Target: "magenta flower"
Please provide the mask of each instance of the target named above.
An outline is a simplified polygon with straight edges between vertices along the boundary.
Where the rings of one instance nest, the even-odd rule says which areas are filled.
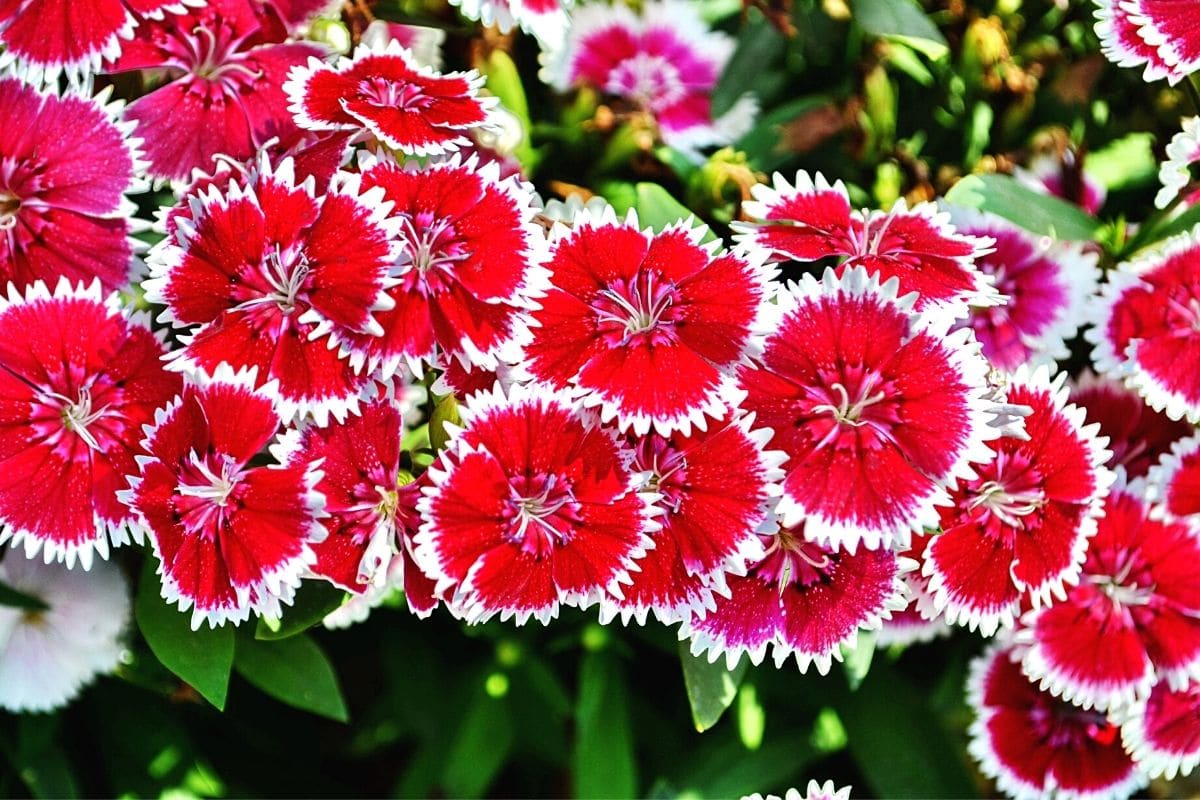
[[[379,51],[361,45],[351,58],[341,58],[334,67],[314,58],[292,70],[284,87],[297,125],[307,130],[366,132],[389,148],[411,155],[435,155],[451,152],[470,143],[467,130],[488,122],[488,112],[496,100],[477,96],[483,80],[473,72],[440,74],[429,68],[416,65],[410,52],[394,41]]]
[[[448,599],[451,611],[474,624],[498,615],[523,623],[532,616],[547,624],[561,605],[586,607],[599,600],[605,591],[620,595],[618,585],[629,582],[628,572],[653,543],[646,533],[656,529],[649,498],[636,492],[627,452],[589,417],[581,416],[561,394],[514,386],[507,397],[500,391],[476,394],[462,410],[466,428],[429,471],[431,485],[418,507],[423,521],[416,539],[416,557],[422,571],[436,579],[438,594]]]
[[[1200,762],[1200,682],[1193,681],[1183,688],[1173,688],[1167,681],[1161,681],[1154,686],[1147,700],[1136,703],[1123,714],[1122,737],[1124,745],[1141,771],[1151,778],[1164,777],[1168,780],[1189,775]]]
[[[145,316],[130,318],[120,308],[116,294],[104,299],[99,281],[73,287],[63,278],[52,293],[39,281],[20,295],[11,286],[7,300],[0,300],[0,543],[23,544],[26,557],[32,558],[41,550],[47,563],[53,560],[90,567],[94,552],[107,559],[109,547],[142,538],[132,513],[116,499],[116,492],[126,486],[125,476],[136,472],[143,426],[153,419],[155,408],[167,402],[180,389],[181,379],[161,369],[162,344],[150,331]]]
[[[1095,214],[1103,207],[1107,197],[1107,189],[1104,184],[1089,174],[1082,164],[1082,156],[1068,150],[1060,154],[1046,153],[1033,157],[1026,168],[1017,167],[1012,174],[1022,183],[1029,187],[1055,196],[1076,204],[1089,214]]]
[[[773,260],[809,263],[840,259],[839,273],[857,265],[870,274],[879,274],[880,283],[894,277],[899,280],[899,294],[919,293],[915,308],[943,307],[960,316],[967,306],[990,306],[1002,302],[988,276],[975,267],[975,261],[992,241],[956,231],[948,215],[927,203],[908,208],[899,200],[890,211],[853,211],[842,181],[829,184],[822,175],[800,171],[793,185],[776,172],[771,186],[760,184],[753,187],[754,201],[743,204],[743,212],[756,222],[734,224],[739,242],[766,251]]]
[[[1190,2],[1177,0],[1098,0],[1096,32],[1100,36],[1103,53],[1112,61],[1124,67],[1144,67],[1143,78],[1147,82],[1166,77],[1171,84],[1175,84],[1200,68],[1200,9]]]
[[[131,488],[121,495],[147,529],[160,565],[163,598],[185,611],[192,607],[192,628],[207,620],[210,627],[247,620],[251,612],[279,617],[282,604],[290,604],[304,572],[316,560],[310,543],[324,538],[322,496],[314,490],[321,476],[314,464],[258,466],[251,463],[273,439],[281,423],[268,398],[254,392],[255,376],[222,367],[206,386],[185,385],[182,395],[157,412],[144,444],[148,455],[139,458],[140,473],[130,479]]]
[[[1148,781],[1121,747],[1120,731],[1102,712],[1083,710],[1040,691],[1022,673],[1009,648],[995,647],[972,663],[967,688],[969,701],[977,713],[970,729],[971,740],[968,748],[983,773],[994,780],[1000,791],[1016,800],[1034,800],[1050,796],[1074,800],[1107,798],[1123,800],[1145,786]]]
[[[1045,368],[1031,374],[1021,369],[1008,388],[1007,401],[1032,407],[1032,414],[1025,418],[1026,440],[1005,436],[989,443],[996,456],[978,468],[976,477],[963,483],[952,494],[953,506],[941,510],[941,534],[931,537],[924,555],[924,570],[937,609],[952,623],[978,627],[988,637],[1001,625],[1011,627],[1022,609],[1048,604],[1063,596],[1064,585],[1076,582],[1104,492],[1112,482],[1112,475],[1102,466],[1108,457],[1095,425],[1084,425],[1084,411],[1068,404],[1064,373],[1051,383]]]
[[[1195,527],[1200,528],[1200,434],[1176,442],[1169,452],[1163,456],[1157,465],[1149,470],[1148,481],[1150,494],[1170,518],[1186,520]]]
[[[938,526],[937,506],[949,503],[948,491],[960,480],[975,477],[970,465],[992,457],[986,442],[1000,434],[988,425],[986,365],[969,330],[948,331],[950,319],[912,311],[913,296],[897,300],[895,278],[882,286],[859,266],[844,271],[840,280],[830,268],[820,282],[808,275],[779,296],[778,319],[764,345],[759,367],[742,366],[737,378],[748,395],[741,407],[756,414],[756,422],[774,431],[771,446],[788,454],[778,511],[788,526],[810,519],[810,536],[822,536],[836,548],[907,546],[911,532]]]
[[[94,100],[74,94],[60,95],[37,89],[16,78],[0,78],[0,195],[0,286],[12,281],[21,291],[39,279],[53,286],[60,278],[87,283],[98,277],[107,291],[126,287],[134,253],[130,238],[133,206],[125,196],[134,185],[140,141],[132,137],[132,124],[119,122],[120,103],[105,105],[107,91]]]
[[[523,369],[535,380],[577,393],[588,407],[600,407],[602,419],[641,435],[653,428],[662,436],[708,426],[706,419],[723,415],[735,367],[745,360],[766,294],[768,273],[757,261],[699,243],[707,230],[680,223],[657,234],[639,230],[633,213],[621,224],[610,209],[597,218],[584,210],[576,217],[573,227],[557,226],[550,263],[551,287],[533,315],[532,341],[525,347]]]
[[[260,384],[269,384],[284,419],[310,414],[322,425],[331,413],[339,419],[355,406],[370,380],[355,373],[320,336],[329,331],[383,332],[372,314],[392,306],[384,291],[387,271],[394,259],[394,228],[384,220],[388,209],[379,189],[360,194],[355,176],[341,174],[328,193],[317,198],[311,179],[297,184],[290,159],[273,168],[264,158],[258,168],[231,181],[224,191],[212,186],[192,202],[188,216],[175,219],[176,235],[157,246],[151,257],[152,278],[144,283],[149,301],[167,306],[161,318],[177,326],[199,326],[171,356],[170,369],[211,377],[220,364],[256,369]]]

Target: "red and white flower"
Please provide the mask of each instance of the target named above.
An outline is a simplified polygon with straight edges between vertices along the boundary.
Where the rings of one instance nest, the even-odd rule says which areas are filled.
[[[518,26],[523,30],[535,36],[543,48],[554,48],[560,46],[565,34],[572,25],[568,10],[572,4],[569,0],[450,0],[451,5],[457,6],[464,17],[479,21],[488,26],[495,25],[501,33],[508,33]]]
[[[793,655],[802,673],[813,663],[821,674],[827,674],[834,660],[843,660],[843,651],[855,648],[860,630],[873,631],[906,603],[902,575],[913,565],[887,549],[837,550],[815,542],[815,538],[828,540],[828,535],[816,536],[812,520],[762,537],[765,557],[750,566],[747,576],[727,578],[729,596],[715,596],[716,607],[702,618],[693,617],[680,629],[680,639],[691,637],[691,652],[698,656],[706,652],[710,663],[724,655],[727,667],[733,670],[744,652],[757,666],[771,647],[777,668]]]
[[[1012,173],[1019,181],[1029,187],[1069,201],[1079,206],[1089,214],[1095,214],[1103,207],[1107,197],[1107,187],[1087,171],[1081,154],[1069,149],[1060,154],[1044,153],[1033,157],[1026,168],[1017,167]]]
[[[1066,341],[1074,337],[1085,319],[1088,301],[1095,292],[1100,275],[1095,252],[1085,252],[1080,243],[1057,242],[1047,237],[1038,237],[999,217],[954,207],[950,217],[959,233],[994,240],[993,250],[977,257],[974,265],[990,278],[996,290],[1007,298],[1006,303],[970,309],[966,324],[973,328],[984,355],[994,366],[1012,372],[1022,365],[1050,364],[1070,356]]]
[[[527,315],[544,281],[545,235],[534,221],[533,187],[516,179],[500,179],[496,164],[479,166],[473,158],[461,164],[456,156],[446,163],[403,167],[388,159],[370,163],[362,173],[362,190],[380,193],[393,206],[389,222],[395,229],[396,259],[391,269],[393,285],[386,291],[391,307],[374,315],[383,333],[333,334],[354,368],[390,377],[403,363],[419,375],[426,364],[445,363],[450,357],[467,366],[497,369],[497,356],[527,338]]]
[[[416,63],[436,70],[442,67],[442,46],[445,40],[445,31],[439,28],[403,24],[377,19],[369,24],[363,32],[360,42],[374,50],[384,50],[392,40],[409,51]]]
[[[1166,77],[1170,84],[1175,84],[1200,68],[1200,10],[1193,3],[1174,0],[1098,0],[1096,32],[1101,38],[1102,50],[1109,59],[1124,67],[1144,67],[1143,80],[1150,81]]]
[[[719,252],[717,244],[700,244],[708,229],[681,222],[657,234],[641,230],[632,211],[622,224],[609,207],[599,218],[581,211],[572,228],[556,225],[549,269],[551,286],[533,316],[532,340],[525,346],[522,367],[530,377],[558,389],[571,389],[590,407],[599,407],[603,420],[642,435],[652,428],[664,436],[707,426],[706,418],[718,419],[724,414],[735,367],[746,359],[767,294],[768,272],[758,261],[740,254]]]
[[[903,575],[906,604],[904,608],[893,613],[890,619],[885,622],[875,638],[876,648],[883,649],[895,646],[906,647],[913,644],[928,642],[940,637],[948,636],[954,629],[936,609],[933,598],[928,586],[928,579],[922,573],[923,559],[931,533],[914,533],[910,547],[898,552],[901,557],[913,562],[914,568]]]
[[[1101,712],[1081,709],[1038,690],[1022,673],[1009,648],[995,647],[972,662],[967,687],[968,700],[977,713],[969,729],[971,740],[968,749],[984,774],[995,780],[1000,791],[1016,800],[1037,800],[1051,796],[1068,800],[1123,800],[1146,785],[1147,779],[1121,747],[1120,730]]]
[[[1194,681],[1182,688],[1175,688],[1163,681],[1156,684],[1147,699],[1137,703],[1129,709],[1122,727],[1122,737],[1125,748],[1142,771],[1152,778],[1164,777],[1168,780],[1189,775],[1200,762],[1200,682]]]
[[[83,283],[98,277],[106,289],[113,290],[127,286],[135,248],[131,242],[133,206],[125,195],[135,187],[140,141],[132,137],[133,124],[120,121],[122,106],[118,101],[106,105],[108,91],[93,99],[70,93],[62,95],[37,89],[19,79],[0,76],[0,189],[0,286],[12,281],[21,290],[40,279],[52,285],[60,278]]]
[[[143,424],[152,421],[156,409],[176,394],[182,381],[162,368],[163,344],[150,332],[147,318],[125,316],[115,294],[104,299],[99,282],[73,287],[64,278],[52,293],[39,281],[19,295],[11,286],[7,300],[0,299],[0,543],[23,544],[26,558],[42,551],[46,562],[57,560],[73,566],[77,557],[85,569],[91,566],[94,551],[107,559],[109,546],[141,538],[132,514],[114,495],[126,485],[125,476],[135,472]]]
[[[1192,117],[1183,121],[1181,132],[1175,134],[1166,147],[1166,158],[1159,166],[1159,179],[1162,187],[1156,196],[1155,205],[1161,209],[1166,208],[1192,180],[1191,167],[1200,160],[1200,117]]]
[[[989,306],[1002,302],[989,276],[975,267],[975,260],[985,253],[992,241],[956,231],[948,215],[929,202],[909,208],[900,200],[888,212],[852,210],[847,190],[840,180],[831,184],[821,175],[799,171],[793,185],[776,172],[771,186],[759,184],[751,189],[755,201],[743,204],[743,213],[755,222],[733,224],[740,242],[766,251],[777,261],[795,260],[804,264],[842,258],[839,272],[859,265],[870,274],[878,274],[882,283],[894,277],[900,281],[899,294],[918,292],[917,310],[939,305],[961,316],[968,305]]]
[[[764,796],[758,793],[744,796],[741,800],[849,800],[852,786],[837,788],[833,781],[829,780],[822,784],[810,779],[803,794],[796,788],[789,788],[784,794],[782,798],[778,795],[769,795]]]
[[[1165,511],[1167,518],[1184,519],[1200,530],[1200,434],[1175,443],[1171,449],[1148,474],[1149,492],[1152,499],[1161,505],[1161,511]]]
[[[1085,334],[1095,346],[1092,354],[1097,370],[1137,390],[1155,410],[1163,411],[1172,419],[1185,418],[1194,423],[1200,421],[1200,228],[1171,238],[1153,252],[1118,266],[1109,276],[1094,307],[1094,327]]]
[[[629,465],[630,455],[592,418],[582,415],[563,395],[515,385],[506,397],[501,391],[475,394],[461,410],[465,428],[427,473],[431,484],[418,507],[423,521],[416,540],[415,556],[421,569],[437,581],[438,594],[449,599],[450,610],[470,622],[482,622],[497,614],[523,623],[532,616],[547,624],[561,605],[587,607],[607,592],[618,595],[635,563],[653,543],[647,533],[656,530],[650,496],[638,493]]]
[[[1006,436],[989,443],[996,456],[977,470],[977,477],[962,483],[952,494],[953,505],[941,511],[941,533],[928,539],[923,568],[936,607],[950,622],[980,629],[988,637],[1001,625],[1011,627],[1022,608],[1039,607],[1063,596],[1064,586],[1077,580],[1089,537],[1094,531],[1102,497],[1112,481],[1112,474],[1103,466],[1109,455],[1095,425],[1084,425],[1084,411],[1068,404],[1064,372],[1051,382],[1046,368],[1032,373],[1020,369],[1008,387],[1007,400],[1032,407],[1032,414],[1025,419],[1026,441]]]
[[[473,72],[439,73],[415,63],[412,54],[394,41],[381,50],[360,45],[352,58],[342,58],[333,66],[313,57],[306,65],[293,68],[284,87],[296,123],[304,129],[322,131],[362,131],[379,140],[387,147],[409,155],[422,156],[452,152],[469,143],[468,129],[487,123],[489,110],[496,99],[477,96],[483,80]]]
[[[634,617],[642,625],[651,611],[665,625],[714,608],[713,594],[727,594],[725,574],[744,575],[746,563],[761,560],[763,553],[760,532],[774,523],[767,506],[781,475],[782,453],[764,450],[771,433],[765,430],[750,431],[753,419],[745,418],[687,436],[678,432],[667,438],[654,433],[629,439],[635,455],[631,468],[647,477],[646,488],[656,494],[662,529],[653,533],[654,547],[638,562],[630,585],[621,587],[622,597],[607,598],[601,613],[601,622],[619,616],[625,622]]]
[[[986,442],[1000,433],[988,424],[987,366],[969,329],[949,332],[950,318],[912,311],[913,296],[897,299],[895,278],[882,285],[861,267],[852,267],[838,278],[830,268],[820,282],[808,275],[779,296],[774,331],[766,340],[758,367],[742,366],[737,378],[748,395],[741,407],[756,414],[757,423],[775,431],[770,445],[788,454],[779,510],[786,526],[810,519],[809,533],[838,548],[907,546],[911,532],[938,526],[937,506],[949,504],[948,491],[960,480],[975,477],[970,465],[992,458]]]
[[[1165,415],[1150,408],[1137,393],[1127,388],[1120,382],[1097,376],[1089,370],[1078,378],[1071,389],[1070,402],[1084,409],[1087,422],[1100,425],[1099,433],[1108,439],[1108,449],[1113,453],[1106,465],[1111,469],[1122,467],[1129,478],[1144,477],[1160,457],[1169,451],[1172,444],[1194,431],[1193,426],[1181,420],[1172,420]]]
[[[179,327],[199,326],[170,357],[170,369],[211,377],[220,364],[256,369],[260,384],[270,384],[284,420],[310,413],[323,426],[330,414],[339,419],[354,408],[370,380],[357,374],[322,337],[326,332],[349,331],[383,334],[374,313],[391,307],[386,274],[395,259],[394,226],[385,219],[389,207],[379,189],[360,193],[356,176],[340,173],[326,195],[315,197],[312,179],[297,183],[290,159],[272,168],[264,158],[257,169],[231,181],[225,191],[212,186],[192,200],[190,214],[175,219],[176,234],[156,247],[150,259],[152,278],[145,282],[147,300],[167,306],[161,318]]]
[[[290,604],[303,574],[316,560],[311,544],[325,538],[321,494],[314,490],[322,475],[313,463],[264,466],[250,465],[275,437],[281,423],[269,399],[253,391],[257,383],[251,372],[233,373],[226,365],[205,385],[185,385],[182,395],[157,412],[144,444],[147,455],[139,457],[140,474],[130,478],[131,488],[120,494],[148,530],[159,563],[163,597],[184,611],[193,608],[191,623],[195,630],[206,620],[211,627],[244,621],[253,613],[279,617],[282,604]]]
[[[1200,677],[1200,584],[1195,577],[1200,568],[1200,540],[1185,524],[1153,519],[1140,480],[1126,486],[1116,486],[1108,496],[1095,534],[1090,541],[1079,584],[1071,588],[1064,600],[1024,616],[1017,640],[1026,646],[1022,664],[1026,673],[1055,695],[1086,708],[1111,709],[1146,698],[1156,681],[1166,681],[1176,689]]]

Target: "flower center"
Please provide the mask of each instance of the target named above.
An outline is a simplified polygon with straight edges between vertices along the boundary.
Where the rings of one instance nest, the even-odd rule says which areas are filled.
[[[669,281],[656,280],[656,273],[643,269],[631,279],[614,281],[601,291],[591,304],[597,320],[597,329],[610,344],[621,345],[640,335],[648,336],[651,343],[662,344],[673,341],[678,309],[675,305],[678,294],[676,287]]]
[[[635,468],[639,471],[648,473],[647,489],[662,495],[661,505],[673,513],[679,513],[687,490],[687,478],[688,464],[686,455],[671,444],[669,440],[654,436],[650,436],[641,439],[635,452]]]
[[[1179,338],[1189,338],[1200,335],[1200,298],[1192,292],[1177,292],[1167,298],[1167,304],[1168,325],[1171,329],[1171,336]]]
[[[999,452],[990,466],[993,475],[972,487],[968,492],[975,494],[967,502],[968,511],[980,510],[985,526],[990,528],[992,521],[1010,529],[1022,531],[1028,527],[1028,517],[1037,513],[1047,502],[1040,473],[1021,454]]]
[[[90,388],[84,387],[79,392],[78,398],[73,402],[60,395],[54,395],[55,398],[65,402],[61,410],[61,417],[64,428],[74,432],[91,450],[100,450],[101,446],[90,428],[95,423],[102,418],[108,409],[107,405],[94,410]]]
[[[264,258],[259,271],[266,285],[265,293],[240,304],[239,308],[275,304],[283,314],[288,315],[295,311],[312,270],[304,252],[291,248],[285,249],[277,243],[274,249],[268,252]]]
[[[555,474],[538,474],[533,476],[514,479],[510,484],[510,496],[502,513],[507,522],[507,537],[524,552],[539,560],[550,556],[556,547],[568,543],[573,537],[575,527],[583,520],[568,481]]]
[[[189,533],[211,539],[227,524],[232,513],[238,506],[238,495],[244,473],[243,467],[233,457],[224,454],[201,456],[193,452],[182,465],[174,503],[183,525]]]
[[[0,190],[0,231],[5,231],[13,229],[17,223],[17,215],[21,207],[21,200],[14,195],[6,191]]]
[[[880,373],[861,366],[849,366],[821,375],[822,384],[808,388],[808,399],[811,404],[801,414],[796,426],[810,425],[816,442],[815,451],[831,445],[836,447],[859,446],[871,447],[876,439],[892,441],[891,426],[901,420],[894,409],[890,384]]]
[[[839,556],[804,538],[801,531],[796,529],[783,529],[773,536],[773,540],[766,550],[766,556],[754,570],[754,574],[763,581],[776,584],[781,595],[788,586],[795,585],[801,588],[828,581],[838,561]]]
[[[618,64],[610,73],[605,89],[609,93],[626,97],[651,110],[658,110],[675,104],[685,96],[686,90],[677,67],[663,56],[644,53],[638,53]]]
[[[378,76],[359,81],[359,93],[372,104],[381,108],[420,109],[430,106],[435,100],[423,93],[423,87],[416,83],[400,80],[393,80]]]
[[[1125,607],[1144,606],[1149,604],[1157,587],[1149,580],[1151,576],[1147,573],[1139,576],[1132,573],[1140,566],[1132,553],[1125,553],[1120,565],[1112,575],[1088,575],[1087,580],[1094,585],[1107,596],[1116,607]],[[1140,584],[1139,577],[1146,580]]]
[[[435,292],[441,289],[443,281],[430,274],[434,269],[448,272],[456,264],[469,258],[470,254],[457,240],[456,232],[451,221],[442,219],[416,220],[406,214],[401,216],[402,226],[401,235],[405,243],[404,254],[415,273],[413,278],[425,286],[427,290]]]
[[[886,212],[878,211],[863,213],[863,220],[860,227],[852,223],[849,232],[850,242],[852,251],[851,258],[877,255],[881,248],[884,237],[897,215],[896,210]]]

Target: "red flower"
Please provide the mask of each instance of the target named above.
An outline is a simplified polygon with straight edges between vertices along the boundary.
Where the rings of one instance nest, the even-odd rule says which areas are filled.
[[[431,485],[419,506],[423,522],[416,539],[416,558],[422,570],[436,579],[440,596],[453,589],[450,610],[474,624],[500,613],[502,620],[515,616],[519,624],[533,616],[547,624],[561,605],[586,607],[629,580],[628,572],[652,543],[646,533],[655,528],[648,499],[635,491],[628,456],[607,432],[576,411],[561,395],[514,386],[507,398],[499,391],[474,395],[462,411],[466,428],[429,472]]]
[[[998,647],[973,661],[967,686],[968,699],[978,714],[971,726],[969,750],[986,776],[993,778],[1004,795],[1021,800],[1055,797],[1074,800],[1107,798],[1122,800],[1147,784],[1146,779],[1122,748],[1118,728],[1100,712],[1082,710],[1038,690],[1023,674],[1008,649]]]
[[[901,557],[913,562],[914,568],[903,575],[903,579],[907,604],[904,609],[895,612],[883,625],[876,637],[875,642],[877,648],[886,648],[894,646],[903,646],[930,641],[938,637],[947,636],[954,630],[936,609],[928,584],[928,578],[922,575],[923,559],[930,537],[929,533],[914,533],[910,547],[898,552]]]
[[[1172,688],[1167,681],[1159,681],[1145,701],[1137,703],[1126,712],[1122,732],[1124,746],[1142,771],[1152,778],[1164,777],[1168,780],[1189,775],[1200,762],[1200,682],[1193,681],[1183,688]]]
[[[716,246],[699,244],[707,230],[681,223],[656,234],[639,230],[633,213],[621,224],[610,209],[597,218],[585,210],[578,214],[571,229],[559,225],[550,263],[551,288],[541,301],[522,366],[533,379],[579,394],[586,406],[598,406],[604,423],[616,419],[619,428],[643,435],[653,427],[661,435],[707,427],[706,419],[723,415],[734,368],[745,359],[765,296],[767,275],[758,263],[736,254],[717,254]]]
[[[290,603],[304,571],[316,560],[309,543],[324,538],[322,496],[313,489],[322,476],[312,463],[290,466],[253,466],[249,465],[275,435],[281,423],[269,400],[254,392],[254,375],[221,368],[210,385],[186,385],[181,396],[157,412],[144,444],[148,455],[139,458],[140,476],[133,477],[122,499],[135,511],[148,531],[160,564],[163,597],[184,611],[193,606],[192,628],[207,620],[211,627],[246,620],[251,612],[279,617],[281,603]]]
[[[1006,436],[990,443],[996,457],[977,469],[977,477],[962,484],[952,495],[953,506],[940,512],[942,533],[929,539],[923,566],[936,606],[950,622],[979,628],[988,637],[1001,625],[1012,626],[1021,609],[1049,603],[1077,579],[1089,536],[1095,529],[1101,499],[1113,477],[1102,465],[1108,457],[1095,425],[1085,426],[1083,411],[1067,404],[1064,372],[1052,383],[1045,368],[1031,374],[1022,368],[1013,379],[1007,392],[1007,402],[1025,405],[1034,410],[1025,420],[1026,441]]]
[[[1150,469],[1148,479],[1151,488],[1150,493],[1170,518],[1185,519],[1195,527],[1200,526],[1200,436],[1193,436],[1176,443],[1154,468]]]
[[[182,381],[161,368],[162,344],[152,334],[144,317],[127,318],[114,295],[103,299],[99,282],[74,288],[63,279],[52,294],[39,281],[22,296],[10,287],[8,301],[0,300],[0,542],[22,543],[29,559],[43,549],[45,561],[58,560],[73,566],[76,558],[88,569],[95,551],[107,559],[109,547],[142,537],[132,514],[114,495],[126,485],[125,476],[135,472],[142,425],[152,420],[155,408],[174,396]]]
[[[98,277],[107,291],[127,286],[133,255],[130,220],[135,209],[125,196],[134,184],[139,141],[131,137],[132,124],[119,122],[120,104],[104,105],[108,92],[93,100],[74,94],[59,95],[36,89],[15,78],[0,78],[0,193],[0,286],[12,281],[21,290],[40,279],[52,285],[60,278],[83,283]]]
[[[938,526],[936,505],[949,503],[947,491],[961,479],[974,477],[970,464],[991,458],[984,441],[1000,435],[987,424],[986,365],[968,329],[947,333],[951,320],[911,311],[912,297],[897,300],[895,279],[882,286],[861,267],[845,270],[839,280],[830,268],[820,283],[808,275],[778,298],[779,319],[765,343],[759,368],[743,367],[737,376],[747,395],[742,408],[755,413],[758,423],[775,431],[770,445],[788,455],[779,512],[787,526],[811,519],[810,536],[820,536],[837,548],[907,546],[911,532]]]
[[[391,307],[384,292],[386,271],[394,259],[392,226],[384,220],[388,208],[379,190],[360,194],[353,177],[342,173],[325,196],[315,197],[311,180],[296,184],[290,159],[272,169],[264,158],[258,169],[231,182],[224,192],[212,186],[193,201],[189,216],[175,218],[176,235],[157,246],[150,261],[153,278],[144,284],[149,301],[167,305],[161,318],[179,326],[200,326],[171,357],[171,368],[210,377],[221,362],[237,369],[255,367],[261,383],[275,382],[274,397],[285,420],[308,413],[323,425],[331,412],[338,419],[357,406],[359,395],[371,381],[358,375],[320,337],[326,332],[344,330],[383,333],[371,312]]]
[[[1195,578],[1200,569],[1200,540],[1182,523],[1152,520],[1139,480],[1127,487],[1117,486],[1108,497],[1094,537],[1090,541],[1079,584],[1070,590],[1065,600],[1022,618],[1025,628],[1018,633],[1019,641],[1029,646],[1022,662],[1025,672],[1058,697],[1082,706],[1109,709],[1147,697],[1156,680],[1166,680],[1177,689],[1200,677],[1200,583]]]
[[[307,65],[293,68],[284,89],[291,103],[290,109],[299,127],[321,131],[350,130],[367,132],[388,147],[412,156],[438,155],[471,143],[466,130],[485,123],[494,99],[477,97],[482,81],[474,72],[441,74],[415,64],[410,54],[395,41],[380,51],[361,45],[351,59],[342,57],[334,67],[314,58]]]
[[[755,201],[743,204],[744,213],[759,222],[734,224],[743,243],[767,251],[775,259],[812,263],[832,258],[843,259],[838,272],[861,265],[868,274],[878,274],[881,283],[895,277],[900,281],[899,294],[918,292],[917,310],[940,305],[960,315],[968,305],[989,306],[1002,302],[989,278],[974,266],[975,259],[984,253],[991,240],[957,233],[947,215],[928,202],[909,209],[899,200],[889,212],[852,211],[846,189],[840,180],[831,185],[819,174],[814,176],[798,171],[794,187],[776,172],[772,186],[756,185],[752,190]]]
[[[1193,3],[1176,0],[1099,0],[1096,30],[1101,39],[1102,49],[1109,59],[1124,67],[1146,66],[1142,78],[1147,82],[1166,77],[1172,85],[1200,68],[1200,10]]]

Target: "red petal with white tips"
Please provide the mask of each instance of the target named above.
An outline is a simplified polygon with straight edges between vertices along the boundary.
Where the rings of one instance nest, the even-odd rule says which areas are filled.
[[[1176,443],[1158,465],[1150,470],[1148,479],[1154,499],[1161,503],[1170,517],[1187,519],[1194,524],[1200,523],[1200,436],[1193,436]]]
[[[1071,388],[1070,402],[1084,409],[1087,422],[1098,424],[1100,435],[1108,438],[1108,449],[1113,453],[1106,465],[1111,469],[1122,467],[1129,479],[1143,477],[1161,456],[1169,452],[1173,443],[1193,432],[1193,427],[1184,421],[1172,421],[1166,415],[1149,408],[1138,394],[1128,389],[1120,382],[1098,377],[1087,371]]]
[[[1125,747],[1141,770],[1153,778],[1164,777],[1168,780],[1189,775],[1200,762],[1200,683],[1193,682],[1183,689],[1174,689],[1164,680],[1155,685],[1147,700],[1133,707],[1121,729]]]
[[[133,20],[122,0],[9,0],[0,10],[0,44],[4,45],[8,56],[16,58],[24,64],[42,69],[49,77],[64,69],[74,74],[95,72],[103,59],[111,59],[119,52],[121,35],[128,36],[133,26]],[[154,3],[159,8],[165,3]]]
[[[1141,37],[1149,43],[1158,45],[1158,54],[1175,75],[1184,75],[1200,70],[1200,10],[1193,4],[1176,0],[1132,0],[1124,6],[1129,10],[1131,21],[1139,26]]]
[[[1129,0],[1096,0],[1098,7],[1095,12],[1097,20],[1095,29],[1100,38],[1102,51],[1109,60],[1123,67],[1144,67],[1142,79],[1148,82],[1164,78],[1175,84],[1188,73],[1164,58],[1157,43],[1151,43],[1147,38],[1147,31],[1140,20],[1131,13]]]

